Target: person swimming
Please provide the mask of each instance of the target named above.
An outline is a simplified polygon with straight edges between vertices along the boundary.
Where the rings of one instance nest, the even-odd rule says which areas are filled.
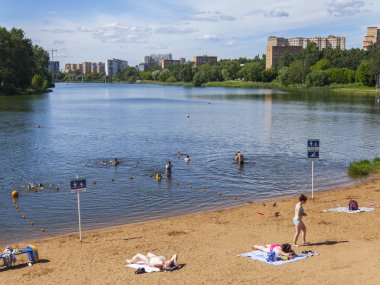
[[[112,164],[116,166],[120,164],[120,163],[116,157],[115,159],[111,161]]]
[[[190,162],[190,158],[189,154],[187,154],[184,160],[186,163]]]

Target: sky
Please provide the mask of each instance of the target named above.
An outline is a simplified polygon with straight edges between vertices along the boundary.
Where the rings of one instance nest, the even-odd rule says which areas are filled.
[[[54,60],[60,61],[60,67],[64,68],[64,63],[101,62],[114,58],[128,60],[130,66],[138,65],[146,55],[161,53],[171,53],[174,60],[183,57],[190,61],[196,55],[213,55],[221,59],[245,57],[250,58],[264,54],[268,36],[291,37],[308,37],[333,35],[346,37],[346,48],[361,48],[367,26],[380,26],[380,0],[320,0],[316,1],[296,0],[268,0],[264,1],[252,0],[119,0],[74,0],[57,1],[35,0],[0,0],[0,26],[8,28],[16,27],[24,30],[27,37],[46,50],[54,50]]]

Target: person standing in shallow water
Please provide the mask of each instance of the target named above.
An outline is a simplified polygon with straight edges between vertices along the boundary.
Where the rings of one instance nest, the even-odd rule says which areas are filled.
[[[166,167],[166,171],[167,173],[171,173],[172,166],[171,161],[168,161],[165,166]]]
[[[306,196],[302,194],[299,198],[299,202],[296,204],[295,209],[295,215],[293,219],[293,222],[295,226],[295,233],[293,241],[293,246],[299,246],[297,243],[298,238],[300,233],[302,232],[302,244],[304,245],[309,244],[306,240],[306,227],[302,219],[303,217],[307,216],[304,209],[303,208],[303,203],[304,205],[307,201],[307,197]]]

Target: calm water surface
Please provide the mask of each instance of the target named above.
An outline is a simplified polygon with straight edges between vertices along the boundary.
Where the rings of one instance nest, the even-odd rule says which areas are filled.
[[[267,90],[240,89],[167,87],[143,85],[58,84],[53,93],[38,96],[0,97],[0,207],[2,211],[0,222],[0,243],[38,238],[77,230],[77,195],[69,193],[69,181],[77,175],[88,178],[88,192],[81,195],[83,228],[88,229],[224,207],[245,203],[249,201],[309,192],[311,187],[311,163],[306,160],[306,139],[318,137],[321,141],[320,161],[315,164],[315,187],[317,191],[356,182],[345,174],[347,166],[351,160],[370,159],[380,155],[380,108],[374,97],[343,95],[335,96],[325,93],[285,93]],[[150,177],[159,171],[163,171],[166,160],[173,162],[173,172],[170,179],[166,177],[159,183]],[[25,188],[28,183],[55,184],[60,190],[46,189],[36,193]],[[239,150],[245,154],[246,163],[243,168],[233,163],[233,154]],[[12,189],[19,189],[18,214],[10,196]],[[191,154],[191,162],[187,164],[176,156],[178,151]],[[109,160],[115,157],[121,161],[121,166],[102,165],[102,160]],[[38,231],[43,226],[46,232]]]

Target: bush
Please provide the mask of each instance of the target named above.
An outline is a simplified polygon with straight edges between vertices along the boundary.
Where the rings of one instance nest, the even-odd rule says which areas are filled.
[[[18,92],[18,91],[16,87],[13,83],[4,83],[4,84],[1,88],[0,90],[2,94],[3,93],[8,95],[17,94]]]
[[[351,175],[356,175],[365,176],[378,170],[380,170],[380,158],[376,157],[372,162],[368,160],[364,160],[351,162],[348,168],[348,173]]]
[[[317,71],[311,71],[307,76],[306,80],[306,84],[308,87],[315,86],[324,86],[329,84],[330,82],[329,73],[325,71],[319,70]]]

